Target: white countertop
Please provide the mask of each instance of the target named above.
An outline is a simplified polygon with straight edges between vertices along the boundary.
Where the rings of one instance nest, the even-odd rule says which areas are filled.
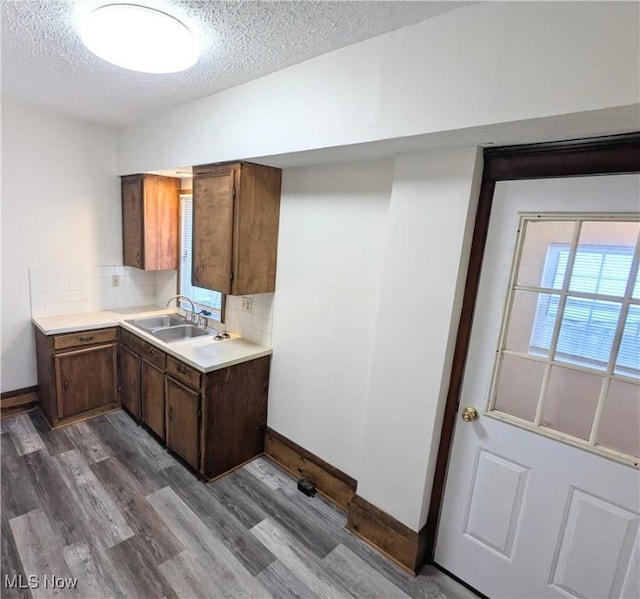
[[[34,317],[31,322],[46,335],[76,332],[88,330],[120,326],[170,355],[203,372],[208,372],[272,354],[272,349],[258,345],[233,334],[229,339],[215,340],[213,335],[194,338],[177,342],[166,343],[125,321],[144,317],[175,313],[174,309],[163,309],[156,306],[140,306],[95,312],[45,317]]]

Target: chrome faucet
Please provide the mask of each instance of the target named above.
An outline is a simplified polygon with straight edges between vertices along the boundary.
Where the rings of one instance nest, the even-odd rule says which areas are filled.
[[[179,300],[176,302],[176,306],[179,307],[179,301],[184,300],[188,302],[191,306],[191,310],[190,314],[186,309],[185,312],[187,313],[185,317],[189,321],[193,322],[197,322],[197,315],[195,309],[194,303],[191,299],[184,295],[179,294],[172,297],[167,301],[166,306],[169,307],[170,303],[174,300]]]
[[[211,312],[210,312],[205,309],[201,309],[197,316],[197,325],[202,328],[208,328],[208,316],[211,316]]]

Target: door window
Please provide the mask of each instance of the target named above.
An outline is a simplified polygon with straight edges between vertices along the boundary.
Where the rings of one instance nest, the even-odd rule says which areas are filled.
[[[562,216],[550,215],[521,215],[517,246],[491,391],[488,414],[628,463],[637,465],[640,449],[640,288],[638,273],[640,224],[637,215]]]

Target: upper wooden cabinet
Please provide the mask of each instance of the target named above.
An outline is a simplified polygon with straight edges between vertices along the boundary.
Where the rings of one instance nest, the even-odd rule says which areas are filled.
[[[122,176],[123,257],[124,265],[146,270],[165,270],[177,268],[178,254],[178,199],[180,181],[176,178],[145,174]]]
[[[242,162],[198,166],[193,168],[193,258],[192,281],[194,285],[234,295],[240,295],[275,291],[275,283],[281,180],[281,169]]]

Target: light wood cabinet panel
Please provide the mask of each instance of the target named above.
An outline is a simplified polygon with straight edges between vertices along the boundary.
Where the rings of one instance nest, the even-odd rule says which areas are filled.
[[[166,380],[166,439],[167,447],[179,455],[195,469],[199,469],[200,404],[200,393],[189,388],[167,375]]]
[[[123,177],[121,185],[122,207],[123,258],[123,265],[132,266],[140,269],[144,269],[144,220],[143,185],[141,176],[133,176],[131,177]]]
[[[133,352],[122,344],[120,351],[120,384],[121,392],[120,394],[122,406],[132,414],[136,419],[140,419],[140,358]]]
[[[57,395],[57,414],[59,419],[67,418],[101,407],[117,403],[118,397],[117,344],[107,344],[58,354],[54,355],[54,366]]]
[[[146,270],[164,270],[177,268],[178,252],[178,208],[179,180],[171,177],[164,177],[156,175],[141,174],[122,177],[121,184],[122,195],[123,255],[124,265]]]
[[[192,281],[194,285],[234,295],[270,292],[275,290],[275,282],[281,182],[281,170],[274,168],[249,163],[239,162],[219,165],[206,165],[194,167],[193,193],[193,258]]]
[[[165,438],[165,395],[164,372],[146,361],[142,359],[141,364],[141,373],[140,377],[141,385],[141,420],[155,433],[164,440]]]

